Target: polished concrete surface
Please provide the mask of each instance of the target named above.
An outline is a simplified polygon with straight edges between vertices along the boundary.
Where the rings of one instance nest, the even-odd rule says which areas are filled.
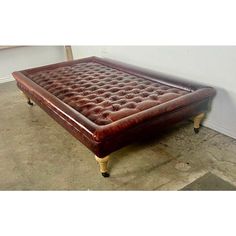
[[[236,140],[204,127],[200,131],[196,136],[193,131],[193,125],[190,121],[182,123],[147,141],[132,144],[111,154],[111,159],[109,165],[111,178],[103,178],[100,174],[92,153],[51,118],[41,109],[37,105],[29,107],[13,81],[0,85],[0,190],[178,190],[183,188],[208,172],[212,173],[236,186]]]

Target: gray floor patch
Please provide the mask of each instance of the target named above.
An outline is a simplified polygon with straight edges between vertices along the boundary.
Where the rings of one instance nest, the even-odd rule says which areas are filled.
[[[219,177],[211,173],[208,173],[203,176],[199,178],[193,182],[182,189],[183,190],[220,190],[218,191],[227,190],[236,190],[236,187],[228,182],[227,182]]]

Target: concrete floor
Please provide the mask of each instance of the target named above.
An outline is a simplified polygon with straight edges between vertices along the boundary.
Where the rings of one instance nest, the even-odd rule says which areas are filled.
[[[207,128],[202,128],[198,135],[194,135],[192,123],[186,122],[166,131],[157,137],[142,143],[135,143],[111,154],[110,169],[111,178],[103,178],[100,174],[92,153],[37,106],[31,107],[27,105],[24,98],[16,87],[15,82],[9,82],[0,85],[0,190],[178,190],[189,184],[206,173],[211,172],[236,186],[236,140]]]

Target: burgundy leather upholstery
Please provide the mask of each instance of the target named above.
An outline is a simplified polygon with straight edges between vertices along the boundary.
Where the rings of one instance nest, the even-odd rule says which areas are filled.
[[[97,156],[102,157],[136,139],[138,136],[151,133],[182,120],[190,117],[206,110],[209,100],[215,93],[214,89],[189,82],[177,80],[169,76],[151,72],[108,60],[93,57],[31,69],[13,73],[19,88],[37,103],[56,120],[96,154]]]

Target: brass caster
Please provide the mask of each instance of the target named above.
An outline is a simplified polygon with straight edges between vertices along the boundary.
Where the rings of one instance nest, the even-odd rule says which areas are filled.
[[[31,106],[35,105],[31,102],[30,98],[27,103]]]
[[[107,172],[103,172],[105,173],[102,173],[102,176],[106,178],[110,176],[111,175]]]
[[[199,132],[199,128],[194,128],[194,131],[197,135]]]
[[[22,91],[22,95],[26,98],[28,105],[33,106],[35,104],[33,103],[32,103],[31,99],[24,93]]]

